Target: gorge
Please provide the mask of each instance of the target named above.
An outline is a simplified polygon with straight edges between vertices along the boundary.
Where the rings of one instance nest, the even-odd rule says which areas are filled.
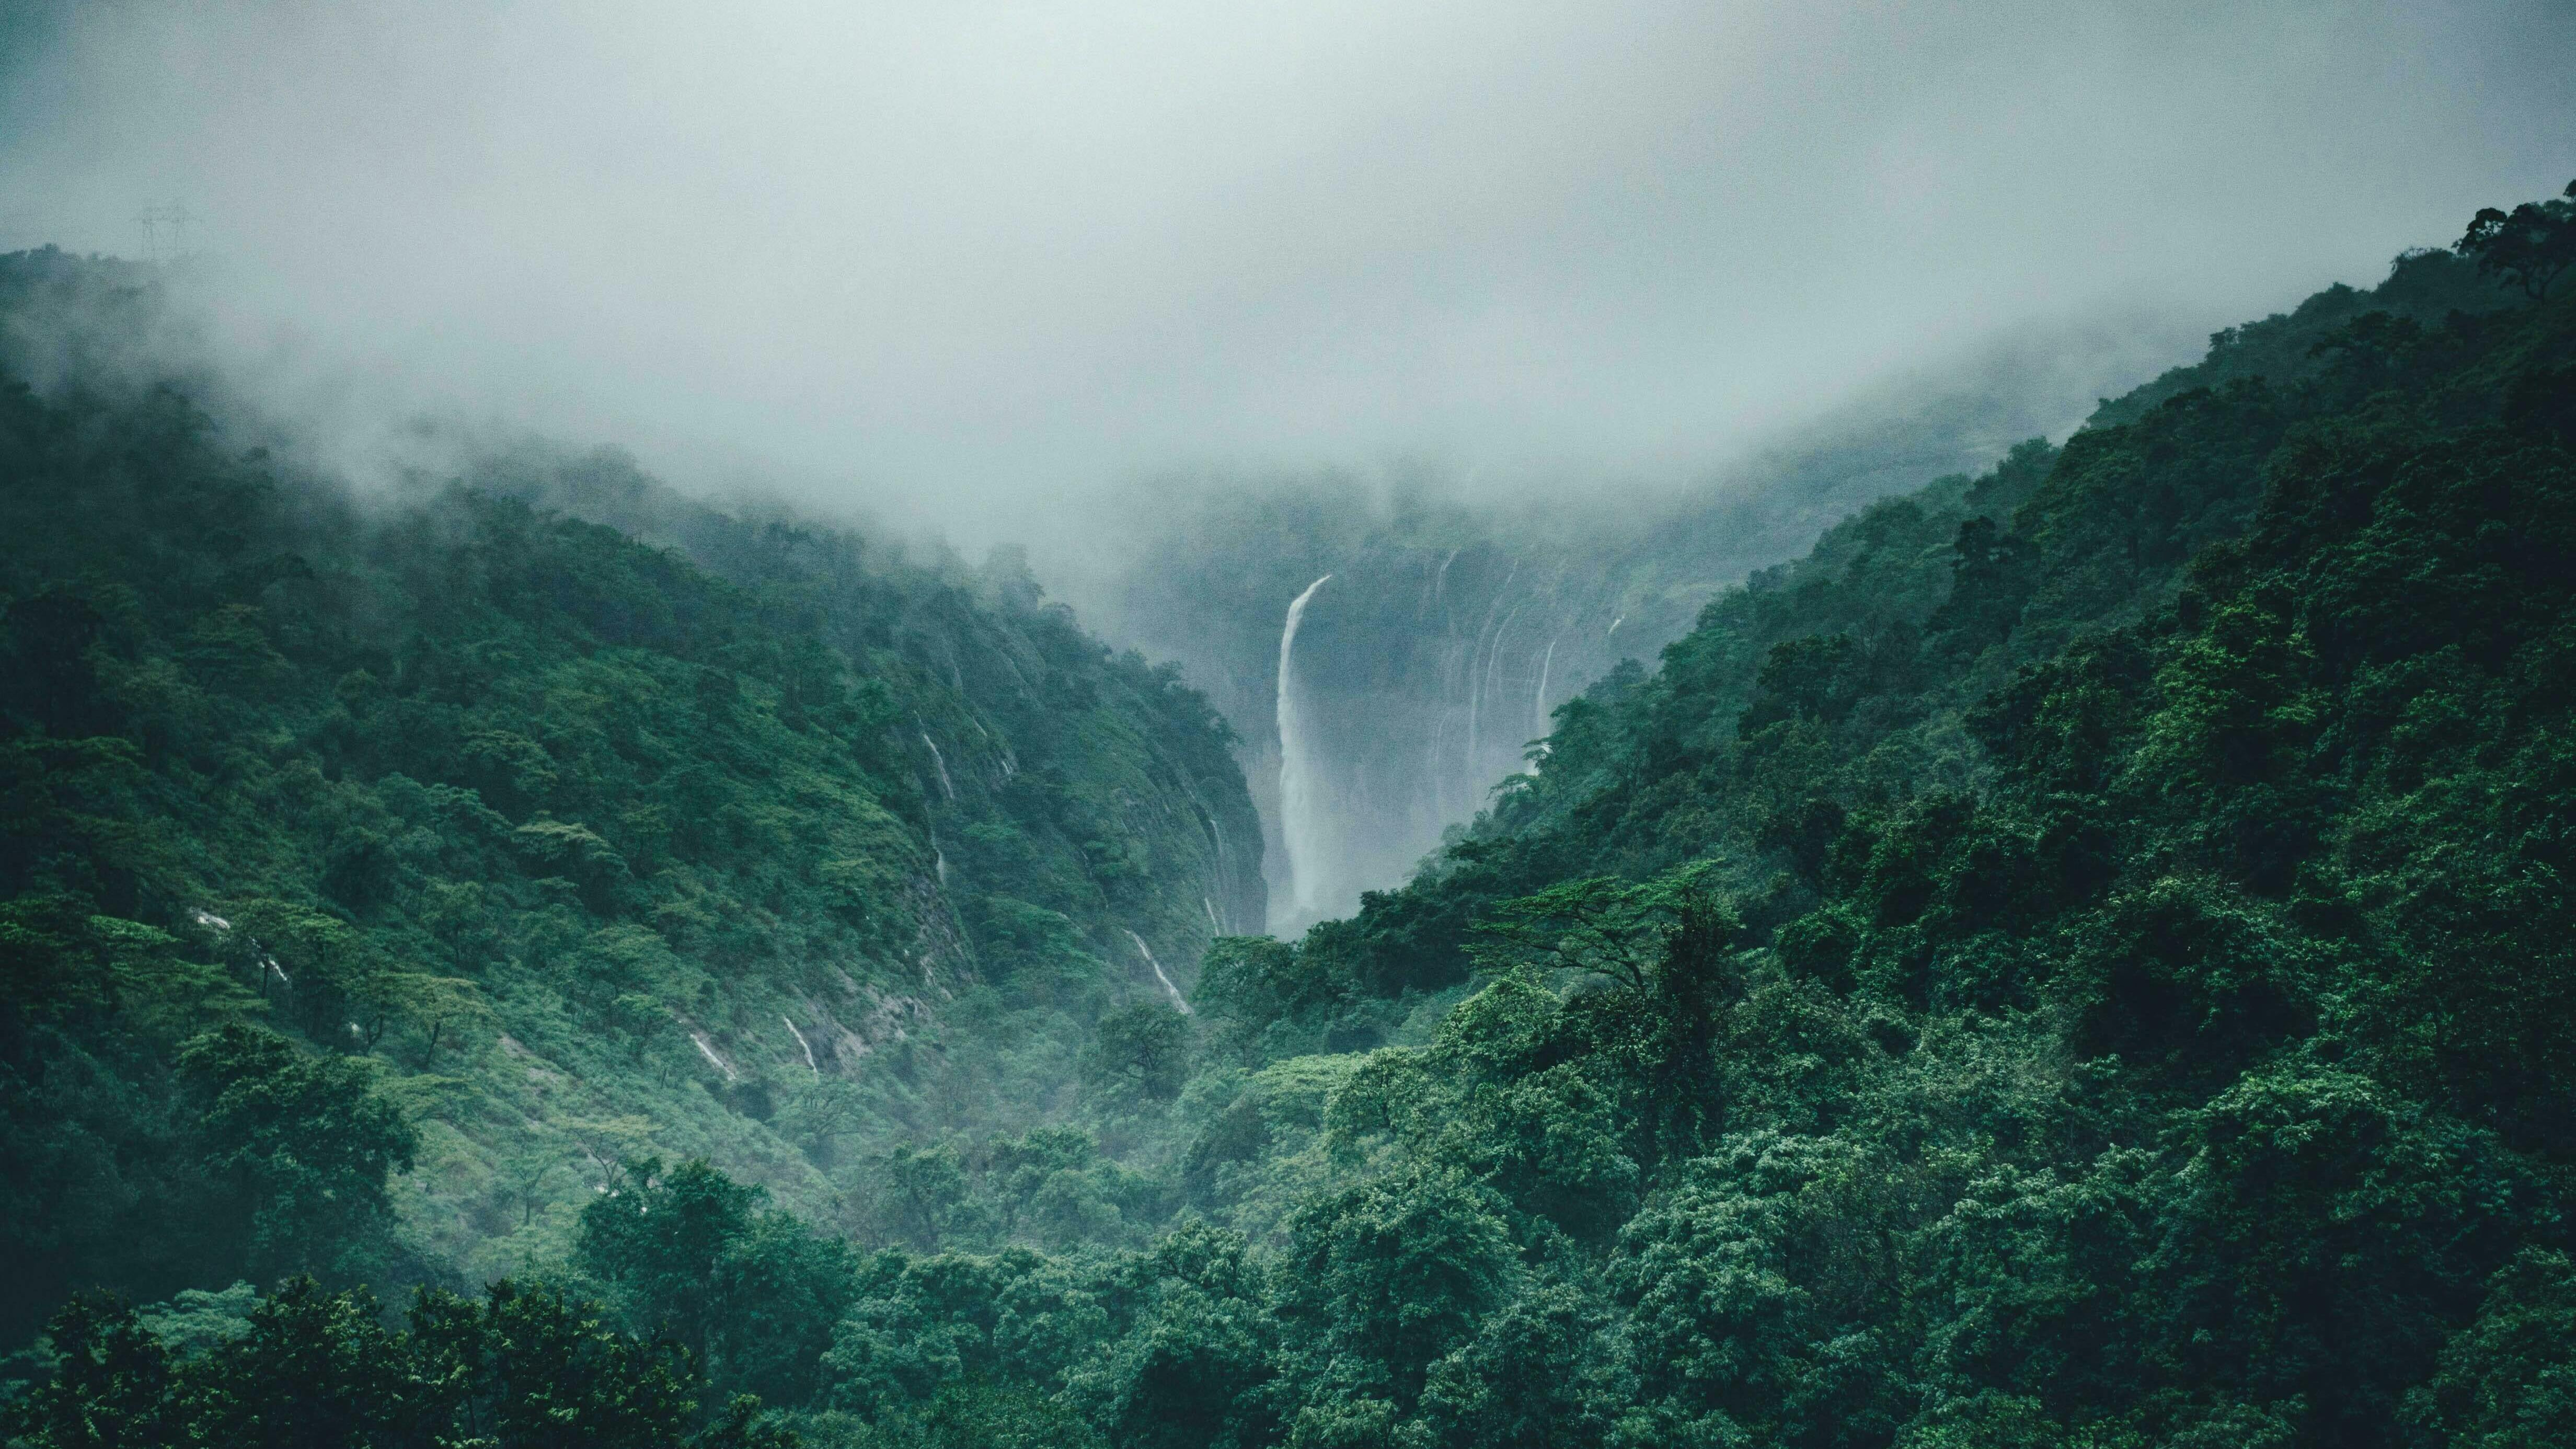
[[[573,210],[520,153],[569,133],[565,166],[657,178],[697,166],[726,240],[626,272],[592,362],[672,367],[667,417],[735,387],[774,425],[715,462],[660,437],[433,407],[357,367],[312,384],[259,276],[180,249],[181,206],[147,207],[147,257],[0,251],[0,1449],[2552,1449],[2576,1440],[2576,188],[2405,214],[2415,245],[2329,286],[2428,173],[2459,189],[2470,133],[2409,132],[2429,21],[2361,6],[2190,30],[2194,115],[2160,101],[2147,129],[2233,179],[2176,239],[2177,180],[2075,65],[2102,16],[2022,16],[1964,72],[1933,40],[1970,11],[1756,15],[1736,113],[1702,112],[1708,55],[1653,88],[1690,7],[1625,17],[1606,130],[1565,125],[1509,8],[1411,49],[1349,39],[1404,14],[1222,16],[1227,56],[1290,50],[1270,85],[1131,95],[1154,156],[1222,160],[1237,179],[1184,224],[1137,194],[1050,82],[1092,84],[1209,18],[1186,6],[1087,31],[1071,11],[934,14],[838,49],[699,7],[692,44],[639,71],[651,6],[591,18],[576,57],[673,106],[754,51],[766,77],[703,127],[621,128],[617,87],[542,85],[541,125],[477,125],[528,57],[462,11],[427,53],[384,42],[378,13],[279,9],[230,51],[170,73],[221,7],[0,12],[0,82],[27,75],[49,36],[151,92],[80,112],[100,143],[409,93],[461,149],[424,159],[401,116],[354,128],[367,185],[312,182],[302,146],[243,149],[243,166],[335,219],[299,264],[348,252],[335,218],[454,183],[520,222]],[[2185,305],[2034,322],[2046,283],[2154,244],[2221,261],[2282,307],[2206,334]],[[1849,68],[1846,167],[1790,166],[1793,206],[1670,197],[1737,149],[1830,128],[1790,90]],[[535,227],[408,233],[387,276],[468,275],[486,309],[544,329],[572,301],[517,272]],[[967,552],[863,513],[868,469],[936,432],[976,436],[907,483],[927,508],[989,485],[1011,527]],[[2533,10],[2461,114],[2524,138],[2564,130],[2563,70]],[[2390,152],[2296,192],[2245,159],[2315,112]],[[2016,253],[1945,177],[1942,148],[2002,161],[2049,254]],[[1363,466],[1373,444],[1521,428],[1595,443]],[[1496,176],[1565,172],[1525,251],[1430,246],[1530,207]],[[1319,86],[1357,54],[1407,103],[1396,125],[1344,128]],[[848,445],[800,502],[751,447],[804,429]],[[847,139],[789,104],[808,85],[889,164],[774,174]],[[1359,379],[1404,428],[1318,427],[1325,374]],[[1365,206],[1314,147],[1358,146],[1402,181]],[[1841,188],[1868,200],[1840,250],[1795,241]],[[28,170],[0,125],[0,177],[124,197],[79,169]],[[1670,228],[1640,249],[1600,222],[1603,186]],[[1438,92],[1508,51],[1474,125]],[[1111,484],[1057,447],[1078,433],[1138,470]],[[1179,409],[1221,420],[1197,454],[1153,421]],[[385,293],[303,282],[367,328]],[[1736,445],[1661,448],[1703,406]],[[0,100],[18,126],[58,105],[60,78]],[[618,240],[667,246],[654,186]],[[1818,23],[1823,69],[1760,60]],[[1808,303],[1758,336],[1724,302]],[[2368,30],[2374,66],[2299,67]],[[2076,136],[2054,169],[2007,143]],[[2018,324],[1955,346],[2006,295]],[[1307,284],[1360,258],[1340,306]],[[1935,99],[1870,115],[1896,80]]]

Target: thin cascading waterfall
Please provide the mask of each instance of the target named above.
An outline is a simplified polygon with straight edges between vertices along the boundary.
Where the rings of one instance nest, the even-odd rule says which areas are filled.
[[[1490,604],[1470,650],[1467,664],[1469,689],[1466,746],[1467,772],[1473,774],[1480,743],[1480,721],[1484,673],[1482,663],[1486,634],[1491,629],[1494,611],[1499,605],[1499,598]]]
[[[1515,604],[1504,617],[1494,634],[1482,692],[1485,696],[1494,694],[1500,679],[1500,669],[1503,656],[1503,641],[1509,629],[1523,607],[1524,602]],[[1469,782],[1480,798],[1487,783],[1481,774]],[[1481,761],[1470,760],[1470,770],[1481,770]]]
[[[1491,646],[1499,652],[1503,633],[1509,626],[1511,615],[1506,613],[1500,628],[1493,622],[1517,574],[1519,558],[1511,559],[1504,580],[1491,599],[1468,658],[1471,690],[1469,701],[1466,759],[1467,786],[1471,799],[1481,799],[1484,781],[1480,777],[1481,736],[1480,729],[1481,716],[1490,670],[1479,670],[1479,661],[1484,658],[1488,632],[1492,635]],[[1515,605],[1511,613],[1517,614],[1519,606]]]
[[[1192,1015],[1190,1006],[1179,989],[1167,975],[1150,947],[1139,934],[1128,928],[1126,933],[1137,947],[1157,979],[1170,996],[1177,1009],[1184,1015]]]
[[[1233,858],[1227,847],[1224,832],[1203,805],[1198,805],[1203,824],[1212,847],[1217,888],[1227,890],[1231,902],[1236,892],[1237,873]],[[1203,900],[1218,934],[1225,934],[1222,925],[1217,922],[1213,905],[1203,895]]]
[[[739,1082],[739,1076],[735,1069],[715,1051],[706,1035],[701,1032],[690,1032],[690,1037],[702,1056],[723,1073],[728,1083]]]
[[[1016,777],[1017,770],[1016,759],[1008,749],[1000,749],[997,758],[997,763],[1006,782]],[[970,715],[968,721],[988,745],[994,744],[990,731]]]
[[[925,730],[920,733],[920,737],[931,753],[939,780],[946,798],[952,802],[956,800],[956,793],[944,760],[944,756],[936,743]]]
[[[1470,801],[1481,801],[1490,782],[1483,752],[1491,746],[1482,738],[1479,726],[1482,707],[1488,697],[1495,695],[1506,634],[1527,601],[1515,603],[1496,625],[1492,620],[1493,610],[1501,605],[1500,595],[1488,611],[1488,626],[1491,632],[1489,644],[1481,628],[1477,644],[1485,663],[1475,674],[1470,700],[1468,741],[1463,780]],[[1475,668],[1476,655],[1471,655],[1471,670]],[[1501,701],[1496,699],[1499,715]]]
[[[1321,825],[1305,733],[1293,686],[1292,664],[1293,646],[1305,611],[1315,592],[1333,576],[1329,573],[1315,580],[1291,602],[1286,615],[1279,651],[1276,712],[1281,754],[1280,779],[1281,829],[1293,906],[1301,914],[1311,914],[1320,906]]]
[[[1216,886],[1233,896],[1236,873],[1223,831],[1195,788],[1183,779],[1179,787],[1189,801],[1209,845],[1209,861]],[[1210,900],[1203,895],[1203,902],[1216,935],[1226,934]]]
[[[1442,754],[1446,731],[1447,717],[1446,700],[1441,700],[1431,712],[1428,745],[1424,776],[1431,794],[1431,803],[1435,819],[1445,822],[1448,818],[1445,778],[1442,769]]]
[[[1426,772],[1435,819],[1444,823],[1452,819],[1450,758],[1455,752],[1460,697],[1473,675],[1475,646],[1463,638],[1449,636],[1445,641],[1434,692]],[[1467,724],[1474,725],[1472,701],[1467,711]]]
[[[1532,739],[1544,739],[1548,733],[1547,693],[1555,641],[1552,637],[1543,656],[1534,702]]]
[[[819,1080],[819,1068],[816,1057],[808,1040],[791,1019],[782,1014],[782,1020],[802,1050],[810,1072]]]

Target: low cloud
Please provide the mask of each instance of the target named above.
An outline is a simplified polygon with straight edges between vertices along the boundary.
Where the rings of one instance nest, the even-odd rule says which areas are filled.
[[[1880,378],[2017,329],[2143,306],[2212,326],[2338,279],[2370,281],[2401,246],[2449,238],[2475,206],[2556,190],[2576,161],[2576,100],[2564,83],[2576,17],[2553,4],[1485,4],[1369,2],[1302,5],[15,5],[0,13],[0,241],[136,254],[184,241],[164,207],[185,208],[231,359],[289,397],[347,419],[435,410],[621,443],[683,478],[765,478],[812,503],[866,508],[978,542],[1027,534],[1044,506],[1121,479],[1215,462],[1256,470],[1426,456],[1472,478],[1631,477],[1697,469]]]

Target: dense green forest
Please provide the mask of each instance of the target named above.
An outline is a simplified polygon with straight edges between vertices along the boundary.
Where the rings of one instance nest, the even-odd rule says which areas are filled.
[[[265,445],[277,431],[206,378],[146,369],[119,346],[186,325],[151,270],[35,252],[0,261],[8,351],[43,382],[1,388],[0,762],[0,1352],[23,1349],[72,1290],[105,1286],[145,1301],[310,1273],[327,1285],[464,1286],[567,1261],[583,1203],[613,1194],[641,1159],[709,1160],[831,1235],[888,1238],[887,1150],[957,1135],[989,1157],[1131,1090],[1079,1058],[1102,1032],[1170,1036],[1153,954],[1186,964],[1212,936],[1261,921],[1258,825],[1218,720],[1172,673],[1097,645],[1006,556],[980,569],[784,519],[735,518],[670,497],[621,459],[508,448],[467,475],[364,496]],[[1099,1193],[1067,1197],[1094,1224],[1152,1204],[1103,1163]]]
[[[1273,827],[1283,820],[1277,680],[1284,610],[1316,578],[1332,576],[1303,614],[1294,661],[1312,858],[1292,867],[1284,833],[1273,828],[1267,860],[1275,931],[1355,910],[1361,890],[1399,883],[1480,807],[1491,784],[1522,769],[1525,744],[1548,731],[1548,712],[1627,658],[1647,658],[1691,628],[1700,610],[1723,589],[1802,550],[1847,513],[1952,472],[1979,470],[2033,432],[2063,431],[2105,392],[2124,392],[2197,343],[2166,323],[2124,319],[2128,326],[2034,327],[1861,391],[1680,485],[1488,486],[1481,492],[1426,465],[1375,474],[1162,475],[1109,498],[1102,537],[1047,561],[1091,627],[1182,667],[1240,733],[1248,782]]]
[[[616,460],[500,459],[466,486],[382,510],[230,450],[184,395],[10,392],[5,1158],[14,1346],[10,1431],[28,1445],[243,1442],[1239,1446],[2543,1445],[2576,1442],[2576,913],[2576,301],[2550,283],[2576,245],[2576,199],[2482,214],[2459,244],[2214,338],[2207,357],[2103,408],[2070,439],[1872,506],[1708,607],[1653,671],[1619,670],[1556,710],[1545,749],[1419,878],[1291,941],[1222,933],[1199,956],[1186,1017],[1106,953],[1128,920],[1172,958],[1243,796],[1204,704],[1138,662],[1107,659],[1003,569],[972,582],[878,562],[847,538],[763,573],[771,534],[660,498]],[[1008,708],[899,623],[932,600],[1013,642],[1030,714],[985,720],[1024,777],[1053,768],[1044,811],[907,754],[953,710]],[[871,997],[906,991],[909,1031],[796,1091],[786,1031],[750,1071],[758,1022]],[[1115,837],[1120,781],[1208,799],[1211,828]],[[577,1177],[510,1176],[547,1132],[582,1150]]]

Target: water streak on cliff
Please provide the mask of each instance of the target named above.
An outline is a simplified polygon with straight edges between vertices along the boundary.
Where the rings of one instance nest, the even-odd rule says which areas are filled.
[[[1152,949],[1138,933],[1128,928],[1126,932],[1137,947],[1157,979],[1170,996],[1176,1008],[1184,1015],[1192,1015],[1190,1006],[1180,990],[1162,968]]]
[[[1293,646],[1307,606],[1318,589],[1333,576],[1327,573],[1306,587],[1289,605],[1281,636],[1277,671],[1276,712],[1281,754],[1280,783],[1282,837],[1286,852],[1291,909],[1301,917],[1310,916],[1322,905],[1322,833],[1321,806],[1292,678]]]
[[[1533,723],[1533,739],[1544,738],[1548,733],[1548,717],[1547,702],[1549,678],[1556,641],[1552,637],[1543,656],[1534,700]]]

